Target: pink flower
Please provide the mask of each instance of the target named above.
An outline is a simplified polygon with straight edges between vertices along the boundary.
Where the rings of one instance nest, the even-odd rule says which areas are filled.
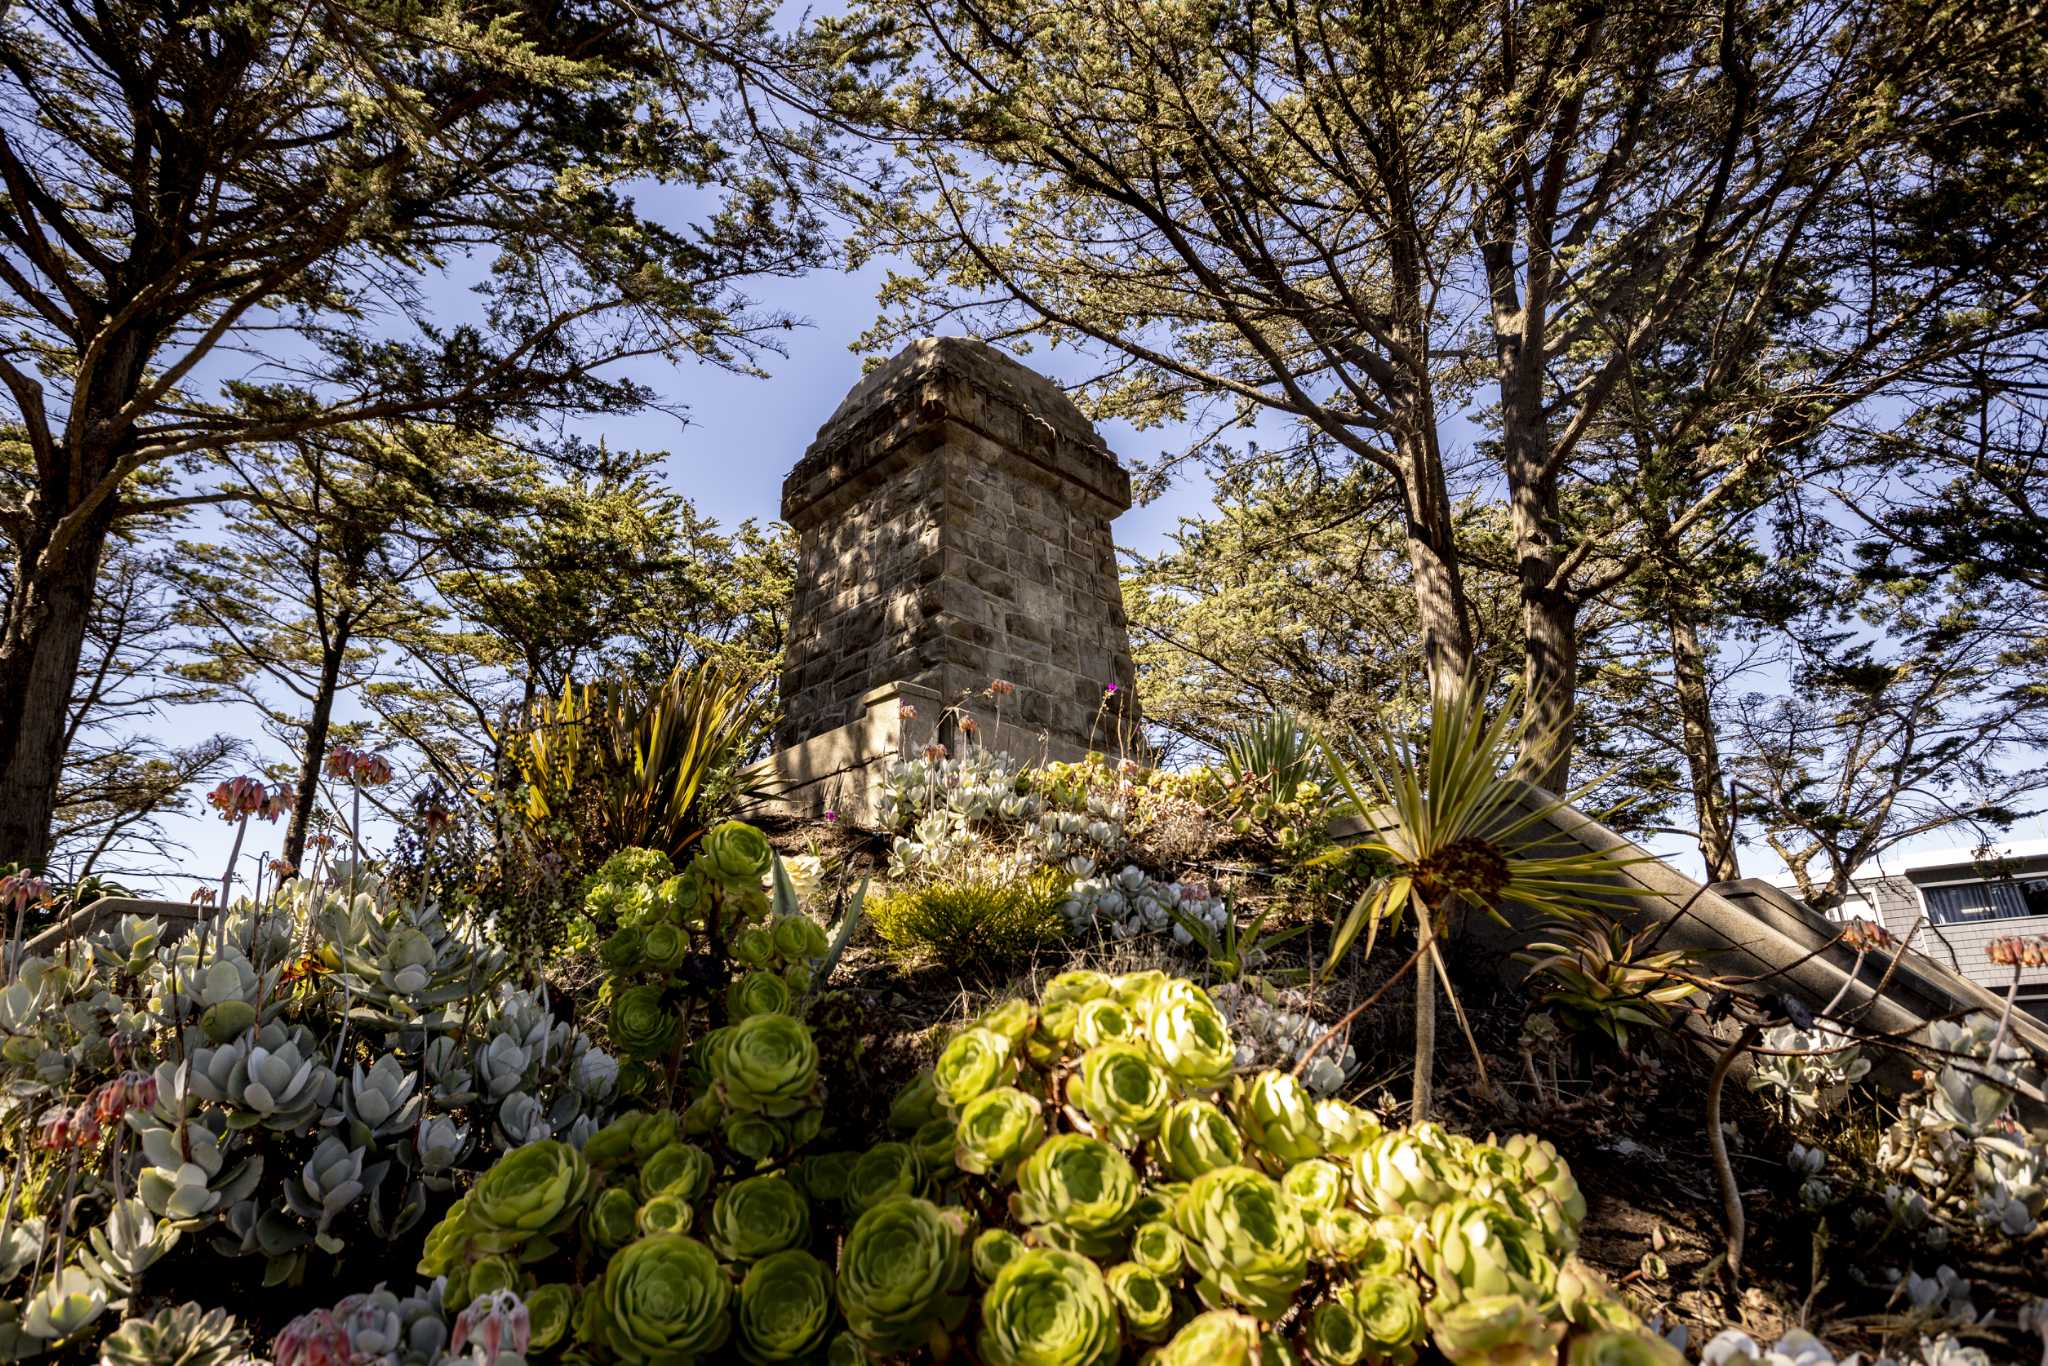
[[[835,810],[828,810],[823,813],[823,819],[829,823],[836,822],[839,818],[839,813]]]
[[[902,720],[909,721],[916,720],[918,715],[916,707],[912,704],[906,703],[900,707],[899,714]]]
[[[0,880],[0,905],[10,905],[18,912],[30,905],[48,903],[52,891],[47,880],[24,870],[9,874]]]
[[[1105,688],[1105,695],[1115,695],[1119,690],[1118,684],[1114,683],[1110,683]]]
[[[357,787],[379,787],[389,783],[394,775],[389,762],[382,755],[338,745],[329,752],[325,761],[324,770],[329,777],[346,781]]]
[[[72,1146],[71,1113],[70,1108],[59,1106],[48,1110],[38,1120],[38,1141],[40,1146],[49,1150],[62,1150]]]
[[[233,822],[254,815],[272,823],[290,809],[289,796],[282,785],[272,788],[257,777],[240,776],[222,782],[208,794],[207,802],[219,811],[223,820]]]
[[[487,1366],[504,1353],[522,1356],[526,1353],[530,1338],[529,1312],[518,1296],[508,1289],[478,1295],[458,1317],[450,1341],[450,1354],[460,1354],[467,1345],[473,1357]]]

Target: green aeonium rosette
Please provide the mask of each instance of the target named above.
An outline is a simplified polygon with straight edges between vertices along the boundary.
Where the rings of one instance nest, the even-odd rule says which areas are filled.
[[[998,1173],[1029,1155],[1045,1137],[1045,1124],[1041,1104],[1022,1091],[1012,1087],[1001,1087],[982,1093],[962,1107],[955,1131],[954,1163],[960,1170],[974,1174]]]
[[[665,1055],[674,1042],[678,1025],[677,1013],[665,1003],[662,988],[651,983],[626,988],[614,997],[608,1017],[608,1028],[612,1041],[628,1056],[638,1058],[655,1058]]]
[[[552,1283],[539,1286],[522,1298],[529,1315],[529,1350],[536,1354],[561,1342],[569,1330],[575,1302],[575,1291],[569,1284]]]
[[[967,1307],[961,1292],[968,1275],[962,1216],[911,1196],[894,1196],[880,1202],[857,1218],[842,1245],[835,1285],[839,1305],[851,1331],[868,1351],[884,1355],[911,1351],[958,1325]]]
[[[1083,1055],[1067,1083],[1067,1099],[1090,1121],[1099,1137],[1126,1150],[1135,1147],[1143,1138],[1157,1131],[1172,1096],[1169,1078],[1140,1044],[1112,1041],[1096,1045]]]
[[[1566,1325],[1551,1320],[1540,1307],[1518,1296],[1472,1296],[1446,1308],[1432,1300],[1426,1313],[1432,1346],[1455,1366],[1538,1366],[1552,1362]]]
[[[788,915],[776,920],[772,932],[776,951],[786,960],[793,962],[823,957],[829,950],[829,943],[824,931],[805,915]]]
[[[1331,1299],[1317,1306],[1309,1317],[1303,1344],[1307,1359],[1312,1366],[1355,1366],[1366,1359],[1366,1345],[1362,1328],[1356,1315],[1341,1300]]]
[[[973,1099],[990,1090],[1006,1084],[1015,1076],[1016,1066],[1010,1039],[987,1028],[970,1027],[955,1035],[940,1052],[932,1073],[938,1098],[947,1110],[956,1113]]]
[[[1309,1245],[1307,1231],[1299,1213],[1274,1179],[1245,1166],[1217,1168],[1195,1179],[1175,1207],[1174,1222],[1182,1237],[1190,1265],[1200,1277],[1203,1300],[1215,1307],[1232,1306],[1245,1309],[1270,1322],[1282,1316],[1305,1277]]]
[[[1121,1000],[1106,996],[1082,1002],[1078,1007],[1071,1035],[1072,1042],[1085,1050],[1107,1042],[1133,1039],[1137,1033],[1137,1022],[1130,1010]]]
[[[673,1195],[657,1195],[645,1201],[635,1212],[635,1224],[641,1235],[687,1233],[694,1223],[694,1214],[690,1204]]]
[[[1129,1252],[1132,1261],[1162,1278],[1177,1281],[1184,1267],[1184,1252],[1182,1240],[1170,1223],[1164,1220],[1151,1220],[1136,1226],[1131,1236]]]
[[[942,1181],[950,1175],[954,1166],[958,1125],[950,1119],[939,1118],[927,1122],[914,1133],[909,1141],[927,1181]]]
[[[1422,1307],[1413,1281],[1404,1276],[1376,1275],[1359,1277],[1336,1287],[1334,1295],[1357,1319],[1371,1358],[1398,1358],[1411,1352],[1423,1337],[1425,1330]]]
[[[1263,1152],[1275,1166],[1285,1166],[1317,1157],[1323,1152],[1321,1129],[1316,1119],[1313,1100],[1298,1080],[1288,1073],[1268,1069],[1243,1083],[1233,1109],[1247,1144]]]
[[[656,1234],[639,1239],[616,1254],[606,1267],[601,1292],[606,1343],[617,1357],[633,1363],[668,1363],[704,1355],[723,1345],[729,1335],[731,1283],[714,1253],[700,1242],[682,1234]]]
[[[1326,1212],[1337,1209],[1346,1195],[1346,1176],[1342,1168],[1327,1159],[1316,1158],[1301,1162],[1288,1169],[1281,1177],[1282,1189],[1303,1208]]]
[[[1170,1341],[1147,1359],[1147,1366],[1262,1366],[1262,1325],[1249,1315],[1229,1310],[1211,1310],[1192,1319],[1177,1332]]]
[[[755,1015],[787,1013],[792,999],[789,986],[779,974],[762,970],[747,972],[735,980],[728,990],[729,1015],[736,1021]]]
[[[558,1140],[543,1140],[521,1146],[498,1160],[479,1180],[461,1206],[469,1247],[481,1252],[514,1252],[534,1238],[549,1235],[576,1219],[590,1186],[590,1168],[580,1152]]]
[[[831,1275],[823,1263],[806,1250],[790,1249],[766,1255],[749,1268],[738,1289],[739,1343],[742,1355],[752,1362],[778,1362],[810,1359],[823,1344],[834,1320]]]
[[[1382,1214],[1421,1217],[1453,1195],[1450,1154],[1442,1147],[1406,1130],[1392,1130],[1381,1135],[1352,1157],[1353,1192],[1368,1209]]]
[[[1511,1295],[1537,1301],[1548,1299],[1556,1288],[1557,1266],[1549,1257],[1541,1230],[1515,1217],[1506,1207],[1491,1201],[1463,1198],[1446,1202],[1431,1213],[1423,1256],[1424,1266],[1436,1287],[1439,1306],[1446,1306],[1464,1298]]]
[[[984,1285],[989,1284],[1004,1266],[1027,1250],[1027,1245],[1015,1233],[999,1228],[983,1230],[971,1244],[971,1262],[975,1276]]]
[[[793,1182],[778,1176],[757,1176],[736,1181],[721,1191],[713,1206],[709,1232],[711,1244],[723,1260],[743,1264],[801,1244],[809,1238],[810,1206]]]
[[[1127,1223],[1140,1193],[1136,1175],[1126,1156],[1102,1140],[1067,1132],[1048,1139],[1025,1161],[1019,1171],[1014,1207],[1021,1220],[1040,1227],[1049,1239],[1072,1244],[1069,1249],[1100,1256]]]
[[[1356,1106],[1335,1098],[1324,1098],[1315,1102],[1314,1111],[1326,1152],[1333,1157],[1348,1158],[1360,1151],[1381,1134],[1382,1130],[1374,1118]]]
[[[631,1192],[623,1187],[611,1187],[602,1191],[589,1205],[584,1218],[584,1235],[601,1251],[610,1252],[630,1242],[639,1232],[636,1220],[638,1206]]]
[[[748,926],[733,937],[729,955],[735,961],[752,968],[767,968],[774,962],[777,952],[773,932],[765,926]]]
[[[688,954],[690,945],[686,932],[679,926],[666,922],[656,922],[645,926],[642,941],[641,964],[648,969],[665,972],[672,972],[681,967]]]
[[[915,1194],[921,1183],[921,1174],[914,1149],[907,1143],[887,1141],[875,1145],[855,1160],[847,1175],[843,1199],[849,1212],[859,1214],[890,1198]]]
[[[1156,986],[1143,1000],[1138,1010],[1148,1042],[1158,1064],[1181,1086],[1200,1089],[1216,1088],[1227,1084],[1235,1066],[1235,1044],[1223,1015],[1203,989],[1185,979],[1173,979]]]
[[[712,1173],[711,1156],[703,1149],[690,1143],[670,1143],[650,1156],[640,1166],[639,1179],[642,1195],[649,1197],[664,1194],[673,1195],[685,1201],[694,1201],[702,1197],[708,1189]]]
[[[741,821],[727,821],[706,832],[700,844],[700,856],[708,873],[722,882],[755,885],[768,873],[774,852],[761,831]]]
[[[1088,1258],[1054,1249],[1029,1249],[1009,1261],[994,1277],[982,1299],[976,1343],[981,1359],[990,1366],[1096,1366],[1116,1360],[1120,1347],[1117,1308],[1100,1269]]]
[[[859,1154],[840,1151],[807,1154],[793,1169],[793,1174],[800,1182],[806,1194],[816,1203],[843,1201],[852,1168]]]
[[[598,952],[600,963],[611,973],[626,973],[638,969],[646,959],[646,932],[639,926],[627,926],[608,936],[600,946]]]
[[[1155,1342],[1164,1337],[1171,1328],[1174,1311],[1172,1294],[1167,1284],[1153,1271],[1135,1262],[1124,1262],[1111,1267],[1105,1274],[1105,1280],[1131,1337],[1140,1342]]]
[[[1573,1339],[1567,1353],[1567,1366],[1687,1366],[1687,1358],[1669,1343],[1645,1333],[1609,1330],[1582,1335]]]
[[[1218,1107],[1206,1100],[1191,1098],[1174,1102],[1168,1109],[1152,1146],[1155,1159],[1178,1181],[1189,1181],[1214,1168],[1242,1164],[1244,1154],[1242,1140],[1236,1127]]]
[[[728,1109],[785,1118],[813,1103],[818,1074],[818,1050],[807,1026],[784,1014],[768,1013],[753,1015],[730,1027],[707,1059],[724,1103]]]

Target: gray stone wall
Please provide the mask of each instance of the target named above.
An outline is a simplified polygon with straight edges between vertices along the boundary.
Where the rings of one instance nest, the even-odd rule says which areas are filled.
[[[782,689],[785,717],[777,742],[787,748],[858,720],[866,693],[891,683],[931,688],[950,704],[1002,678],[1017,688],[1002,704],[1003,725],[1014,748],[1043,747],[1058,758],[1091,748],[1112,750],[1137,728],[1132,669],[1110,522],[1130,504],[1129,478],[1081,413],[1054,385],[984,343],[949,338],[916,341],[857,385],[784,483],[783,515],[799,536],[797,585]],[[978,702],[985,730],[992,706]]]

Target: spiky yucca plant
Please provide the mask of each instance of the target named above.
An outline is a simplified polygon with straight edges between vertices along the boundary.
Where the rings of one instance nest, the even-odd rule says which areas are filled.
[[[1343,750],[1324,744],[1330,772],[1367,821],[1366,834],[1332,857],[1374,859],[1389,869],[1362,893],[1334,939],[1327,966],[1334,968],[1364,934],[1368,955],[1382,929],[1393,932],[1412,914],[1416,928],[1416,1039],[1413,1111],[1418,1122],[1430,1113],[1435,1049],[1435,985],[1440,980],[1477,1056],[1438,944],[1474,908],[1506,926],[1505,908],[1518,907],[1542,920],[1571,920],[1628,904],[1629,897],[1610,879],[1626,861],[1602,851],[1540,852],[1551,833],[1550,819],[1595,784],[1517,810],[1535,790],[1506,776],[1530,738],[1518,696],[1512,693],[1489,721],[1483,685],[1470,681],[1455,693],[1433,697],[1426,734],[1419,737],[1395,731],[1356,737]]]

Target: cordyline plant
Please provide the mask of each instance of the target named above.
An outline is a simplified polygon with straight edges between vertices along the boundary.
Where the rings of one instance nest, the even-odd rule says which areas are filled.
[[[1324,750],[1332,776],[1367,822],[1363,836],[1325,860],[1367,860],[1385,868],[1358,899],[1334,938],[1327,966],[1334,969],[1363,934],[1368,955],[1383,928],[1392,933],[1412,914],[1416,932],[1413,1115],[1419,1121],[1430,1113],[1435,1049],[1435,983],[1440,980],[1470,1044],[1470,1033],[1443,960],[1440,944],[1474,908],[1506,926],[1510,906],[1541,920],[1575,920],[1631,904],[1612,877],[1628,860],[1603,851],[1545,852],[1555,839],[1550,820],[1600,780],[1551,797],[1507,776],[1517,754],[1529,752],[1529,726],[1513,693],[1488,721],[1483,684],[1469,683],[1455,693],[1433,697],[1426,736],[1414,737],[1391,728],[1378,735],[1354,735],[1343,753],[1326,742]]]

